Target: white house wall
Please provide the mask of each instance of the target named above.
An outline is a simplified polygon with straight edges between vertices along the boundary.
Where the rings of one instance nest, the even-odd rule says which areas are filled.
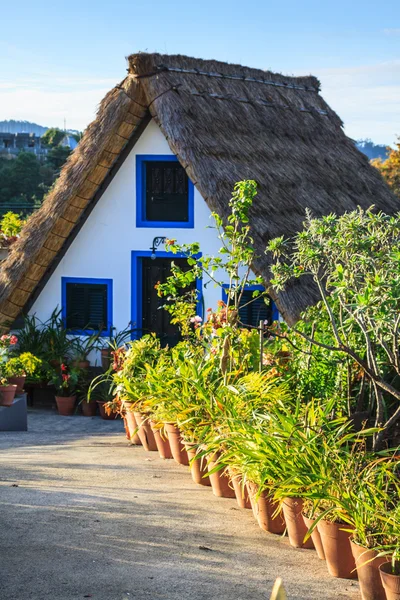
[[[205,228],[212,224],[209,208],[197,190],[194,191],[194,229],[172,228],[136,228],[136,195],[135,174],[136,154],[173,155],[165,138],[155,122],[151,121],[99,201],[37,299],[30,312],[43,321],[48,319],[56,306],[61,307],[61,277],[101,278],[113,280],[113,324],[119,331],[126,328],[131,319],[131,251],[136,250],[150,250],[155,235],[164,235],[184,243],[199,241],[203,254],[216,254],[220,246],[215,230]],[[221,290],[210,283],[204,291],[205,308],[216,306],[217,301],[221,299]]]

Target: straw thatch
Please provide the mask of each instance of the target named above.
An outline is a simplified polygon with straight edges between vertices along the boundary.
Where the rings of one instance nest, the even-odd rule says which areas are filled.
[[[278,235],[290,236],[301,228],[307,206],[317,216],[331,212],[342,213],[359,205],[368,208],[371,204],[389,213],[399,210],[400,204],[367,159],[343,133],[341,121],[319,94],[319,81],[312,76],[295,78],[240,66],[179,56],[167,56],[155,54],[137,54],[129,57],[129,74],[123,82],[110,91],[101,103],[96,120],[87,129],[79,145],[63,169],[60,177],[40,209],[30,220],[9,257],[2,265],[0,280],[0,322],[9,321],[32,304],[151,117],[158,123],[171,148],[210,207],[224,217],[228,210],[227,204],[235,181],[254,178],[258,184],[258,193],[251,215],[251,227],[258,256],[253,269],[268,281],[269,265],[264,249],[269,239]],[[316,299],[311,285],[298,283],[276,298],[279,310],[288,321],[295,320],[303,308]]]

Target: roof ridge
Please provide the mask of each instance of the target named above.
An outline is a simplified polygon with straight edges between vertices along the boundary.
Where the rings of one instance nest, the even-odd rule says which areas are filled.
[[[212,78],[217,78],[241,81],[244,82],[256,83],[273,86],[280,87],[287,89],[292,89],[317,93],[320,91],[316,88],[309,86],[291,83],[282,81],[282,82],[264,79],[238,74],[226,74],[219,72],[209,72],[194,68],[183,68],[172,66],[162,65],[156,65],[156,70],[148,73],[141,74],[137,74],[135,78],[146,78],[158,75],[163,72],[172,72],[205,76]]]

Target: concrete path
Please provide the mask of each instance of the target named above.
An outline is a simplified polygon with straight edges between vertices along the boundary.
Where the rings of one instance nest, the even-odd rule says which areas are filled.
[[[61,417],[50,411],[33,410],[29,414],[29,431],[25,433],[0,433],[0,600],[75,600],[86,598],[97,600],[268,600],[274,579],[278,576],[283,577],[289,600],[359,599],[358,583],[330,578],[327,574],[325,564],[317,558],[314,551],[290,549],[287,539],[267,534],[258,528],[250,511],[239,509],[234,500],[215,498],[210,489],[192,483],[188,470],[171,460],[161,461],[156,453],[146,453],[141,447],[128,447],[121,421],[104,421],[99,418]]]

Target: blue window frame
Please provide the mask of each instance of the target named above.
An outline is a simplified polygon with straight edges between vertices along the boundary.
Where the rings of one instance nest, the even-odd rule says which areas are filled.
[[[279,320],[279,312],[275,304],[271,298],[271,316],[273,322]],[[246,291],[252,292],[257,290],[259,291],[263,291],[266,289],[260,285],[249,285],[244,287]],[[222,300],[226,303],[228,298],[225,290],[229,288],[229,284],[223,284],[222,293]],[[254,326],[258,326],[257,322]]]
[[[91,286],[93,291],[101,291],[106,304],[96,308],[104,312],[106,321],[100,335],[103,337],[107,337],[111,336],[113,316],[113,283],[112,279],[77,278],[71,277],[62,277],[61,285],[62,287],[61,293],[62,303],[62,319],[66,328],[68,319],[69,309],[68,302],[72,300],[70,294],[72,287],[79,288],[82,292],[90,291]],[[92,335],[95,328],[91,329],[81,329],[73,327],[68,330],[71,334],[84,336],[87,335]],[[82,322],[87,323],[87,312],[93,309],[89,306],[88,308],[84,300],[81,304],[78,297],[76,301],[80,305],[78,310],[82,310]]]
[[[188,179],[188,204],[187,211],[188,219],[184,221],[176,221],[148,220],[146,216],[146,167],[149,162],[173,162],[178,163],[177,157],[173,155],[136,155],[136,227],[159,228],[194,228],[194,187],[192,182]]]
[[[139,333],[143,315],[142,308],[143,295],[142,262],[142,258],[150,258],[152,254],[151,250],[147,251],[132,251],[131,268],[131,319],[133,331],[132,335],[132,339],[138,339],[142,335]],[[202,280],[200,277],[196,282],[197,297],[196,312],[197,315],[203,317],[203,307]],[[156,258],[170,258],[172,262],[174,258],[188,258],[185,254],[179,253],[173,254],[170,252],[156,250]],[[200,253],[193,258],[198,258],[202,255]]]

